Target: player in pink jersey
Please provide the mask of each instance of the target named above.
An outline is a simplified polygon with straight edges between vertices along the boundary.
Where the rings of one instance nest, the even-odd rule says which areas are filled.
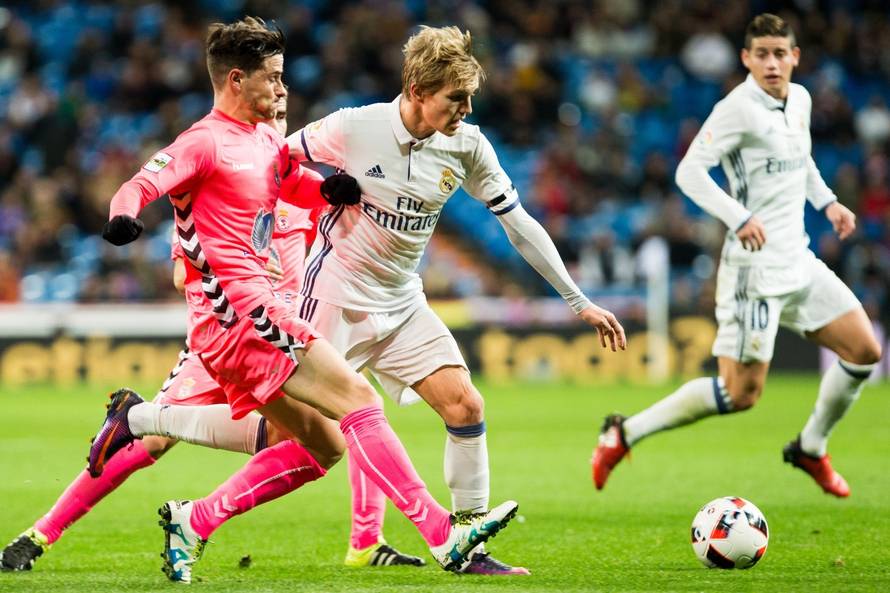
[[[91,510],[94,505],[124,482],[132,473],[150,465],[178,442],[165,436],[148,436],[115,454],[100,478],[94,478],[85,470],[73,481],[48,513],[6,547],[0,555],[0,567],[4,570],[30,570],[37,559],[62,535],[63,531]],[[257,414],[250,414],[239,420],[232,420],[224,392],[209,375],[198,357],[186,347],[180,354],[179,360],[155,398],[154,403],[204,407],[198,425],[203,426],[205,437],[197,436],[194,442],[211,443],[220,448],[253,454],[288,438],[272,426],[267,430],[265,419]],[[319,194],[321,175],[302,168],[300,176],[292,176],[283,191],[302,203],[316,207],[312,209],[295,208],[280,200],[275,208],[276,219],[272,248],[277,255],[275,264],[269,264],[278,298],[286,302],[293,302],[302,283],[302,271],[308,244],[314,235],[318,212],[326,203]],[[200,281],[188,283],[183,251],[177,239],[173,242],[171,258],[174,262],[174,283],[179,291],[188,297],[190,325],[200,320],[207,312],[200,288]],[[286,98],[281,99],[274,123],[277,131],[283,135],[286,130]]]
[[[197,355],[186,347],[153,402],[187,407],[188,414],[178,419],[190,427],[189,442],[253,455],[284,440],[288,437],[267,423],[259,414],[250,414],[239,420],[232,420],[224,392],[210,376]],[[12,541],[0,554],[0,569],[11,571],[30,570],[35,562],[66,530],[136,471],[150,465],[178,442],[175,438],[149,434],[113,456],[100,478],[93,479],[85,469],[69,486],[46,515]],[[319,213],[327,203],[319,195],[320,175],[302,168],[302,176],[290,176],[281,189],[312,209],[296,208],[281,200],[277,202],[269,268],[277,298],[293,304],[301,286],[307,246],[314,237]],[[179,239],[174,237],[171,255],[174,265],[174,284],[181,294],[187,295],[190,326],[207,314],[198,276],[187,285],[187,269]],[[382,542],[376,548],[376,558],[388,565],[424,565],[422,559],[402,553]],[[288,493],[293,482],[279,479],[275,487],[267,488],[267,498],[250,498],[249,504],[239,503],[235,510],[240,514],[261,503]],[[286,98],[281,98],[273,125],[283,136],[286,131]],[[258,482],[274,480],[280,469],[263,463],[264,471],[252,472]],[[213,513],[218,526],[237,513]],[[221,497],[215,492],[205,499],[211,508]]]
[[[367,381],[348,367],[342,356],[289,306],[277,301],[266,269],[274,208],[283,178],[294,171],[285,141],[261,121],[272,116],[276,102],[283,94],[283,34],[267,29],[259,19],[248,18],[230,25],[212,25],[208,38],[207,59],[214,90],[214,110],[153,157],[112,199],[110,219],[102,235],[118,246],[138,238],[142,225],[136,216],[147,203],[168,192],[174,201],[180,238],[189,263],[201,273],[202,287],[215,315],[190,329],[189,342],[224,391],[236,420],[254,409],[305,444],[306,463],[298,469],[317,474],[323,472],[312,452],[342,449],[341,438],[366,475],[378,485],[419,530],[440,566],[449,570],[459,567],[475,547],[497,533],[515,515],[518,505],[511,500],[480,516],[459,521],[431,497],[383,414],[379,397]],[[203,550],[202,517],[194,517],[194,505],[174,503],[161,508],[167,532],[167,573],[178,580],[189,580],[191,566]],[[134,439],[128,425],[142,400],[134,392],[114,393],[105,422],[90,450],[90,471],[100,475],[106,460]],[[339,179],[321,192],[347,205]],[[338,421],[340,438],[331,435],[331,422]],[[287,441],[263,452],[268,452],[294,441]]]

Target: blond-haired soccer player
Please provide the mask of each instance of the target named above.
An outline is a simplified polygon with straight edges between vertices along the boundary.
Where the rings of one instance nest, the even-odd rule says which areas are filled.
[[[719,328],[713,348],[720,369],[717,376],[694,379],[654,405],[627,419],[619,415],[607,416],[593,459],[593,480],[601,490],[613,468],[638,441],[653,433],[681,426],[712,415],[751,409],[761,395],[773,353],[777,329],[781,325],[836,353],[839,358],[824,374],[813,412],[798,436],[783,448],[784,460],[808,473],[826,493],[845,498],[851,492],[844,478],[833,469],[826,451],[829,433],[860,395],[861,388],[881,356],[881,349],[864,310],[848,287],[810,251],[803,224],[805,200],[824,213],[842,240],[855,230],[855,217],[825,184],[812,157],[810,132],[811,98],[805,88],[789,81],[801,54],[789,25],[773,14],[760,14],[748,25],[741,58],[750,75],[713,109],[676,171],[676,182],[691,199],[728,227],[718,272],[716,316]],[[732,196],[727,194],[708,176],[708,170],[720,163],[730,181]]]
[[[214,92],[213,110],[153,157],[114,195],[103,237],[118,246],[137,239],[143,226],[136,216],[146,204],[166,193],[172,197],[180,240],[192,270],[200,275],[207,315],[189,327],[189,342],[225,393],[235,419],[255,410],[303,442],[301,470],[290,473],[295,488],[325,472],[312,453],[312,448],[348,449],[370,480],[374,481],[418,529],[439,564],[448,571],[461,566],[474,548],[499,531],[514,516],[519,505],[509,500],[480,517],[457,519],[432,498],[384,416],[377,393],[311,325],[299,318],[295,308],[277,299],[266,268],[275,208],[283,180],[294,171],[284,138],[262,122],[274,116],[276,103],[287,92],[282,81],[284,37],[280,30],[269,30],[261,20],[248,17],[236,23],[211,25],[207,41],[207,64]],[[189,571],[212,527],[212,508],[201,512],[191,503],[166,505],[162,519],[166,529],[168,573],[178,576]],[[106,460],[133,440],[130,421],[147,422],[158,411],[130,390],[114,393],[105,421],[92,446],[89,459],[91,474],[99,476]]]
[[[572,281],[553,243],[543,228],[523,209],[516,190],[499,163],[492,146],[477,126],[464,123],[485,74],[472,53],[470,33],[451,27],[423,27],[405,43],[401,94],[391,102],[339,110],[288,137],[292,156],[341,168],[359,180],[363,196],[360,205],[336,207],[319,219],[319,233],[308,260],[299,315],[324,335],[354,370],[370,369],[390,396],[402,405],[423,399],[442,417],[447,431],[444,466],[455,512],[472,515],[486,511],[489,504],[489,471],[483,398],[471,381],[467,366],[451,333],[428,305],[416,269],[446,201],[461,187],[498,219],[514,247],[558,292],[579,317],[599,332],[603,347],[625,348],[624,330],[613,314],[591,303]],[[384,512],[384,495],[349,455],[350,475],[353,491],[353,524],[346,564],[364,565],[380,539]],[[463,571],[484,574],[528,574],[528,570],[503,563],[478,550]]]

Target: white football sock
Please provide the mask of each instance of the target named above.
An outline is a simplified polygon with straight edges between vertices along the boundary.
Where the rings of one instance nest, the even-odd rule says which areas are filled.
[[[816,403],[813,411],[800,435],[801,448],[805,453],[819,457],[826,454],[828,438],[833,428],[860,395],[863,385],[876,365],[859,365],[840,360],[831,365],[822,378]]]
[[[445,446],[444,463],[445,480],[452,493],[452,510],[456,512],[462,511],[483,512],[488,510],[490,489],[487,445],[484,422],[477,425],[457,428],[447,427],[448,432]]]
[[[721,377],[712,378],[702,377],[690,381],[684,384],[674,392],[641,412],[626,419],[623,424],[624,436],[628,446],[632,446],[637,442],[649,435],[657,432],[682,426],[711,415],[733,411],[731,401]]]
[[[155,435],[163,436],[212,448],[252,454],[256,452],[258,433],[265,428],[260,415],[253,412],[238,420],[232,420],[230,407],[224,404],[200,406],[164,405],[146,402],[133,406],[128,413],[128,421],[131,432],[136,436]]]

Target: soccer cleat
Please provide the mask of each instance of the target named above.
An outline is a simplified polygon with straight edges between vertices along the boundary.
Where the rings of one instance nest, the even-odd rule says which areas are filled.
[[[168,579],[175,582],[190,583],[192,576],[192,566],[201,558],[207,541],[200,537],[191,526],[190,519],[193,506],[192,501],[167,501],[158,511],[161,518],[159,525],[164,529],[165,547],[161,557],[164,561],[162,569]]]
[[[457,571],[464,565],[473,549],[496,535],[501,529],[505,527],[518,511],[518,504],[514,501],[507,501],[483,514],[451,516],[451,529],[447,539],[442,545],[430,547],[432,555],[443,569],[451,571]]]
[[[616,465],[628,454],[630,449],[626,442],[623,429],[623,423],[626,417],[616,414],[606,416],[598,441],[598,444],[593,453],[592,462],[592,477],[597,490],[602,490],[610,474]]]
[[[405,554],[386,544],[385,541],[381,541],[365,548],[360,550],[355,548],[350,545],[344,562],[345,566],[357,568],[375,566],[389,566],[404,565],[422,567],[427,563],[422,559],[408,554]]]
[[[808,473],[826,493],[842,498],[850,496],[850,489],[845,479],[831,466],[830,458],[827,454],[820,457],[813,456],[806,453],[801,449],[799,438],[788,443],[783,449],[783,460],[788,463]]]
[[[144,401],[136,392],[125,387],[110,394],[110,402],[106,405],[107,411],[105,420],[97,435],[92,441],[89,455],[87,459],[89,472],[92,477],[96,478],[101,475],[107,462],[116,452],[133,442],[136,438],[130,431],[127,415],[130,408]]]
[[[0,553],[0,568],[4,571],[29,571],[39,557],[49,550],[50,546],[47,537],[33,528],[29,528],[6,546]]]
[[[489,575],[492,576],[523,576],[531,574],[529,570],[523,567],[515,567],[507,564],[492,557],[488,552],[482,551],[476,551],[470,555],[469,561],[465,563],[459,572],[463,574]]]

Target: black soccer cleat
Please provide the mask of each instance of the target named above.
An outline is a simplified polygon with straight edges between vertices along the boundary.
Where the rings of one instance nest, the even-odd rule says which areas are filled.
[[[32,528],[20,535],[7,545],[0,554],[0,568],[4,571],[30,571],[38,558],[48,551],[50,545],[44,535]]]

